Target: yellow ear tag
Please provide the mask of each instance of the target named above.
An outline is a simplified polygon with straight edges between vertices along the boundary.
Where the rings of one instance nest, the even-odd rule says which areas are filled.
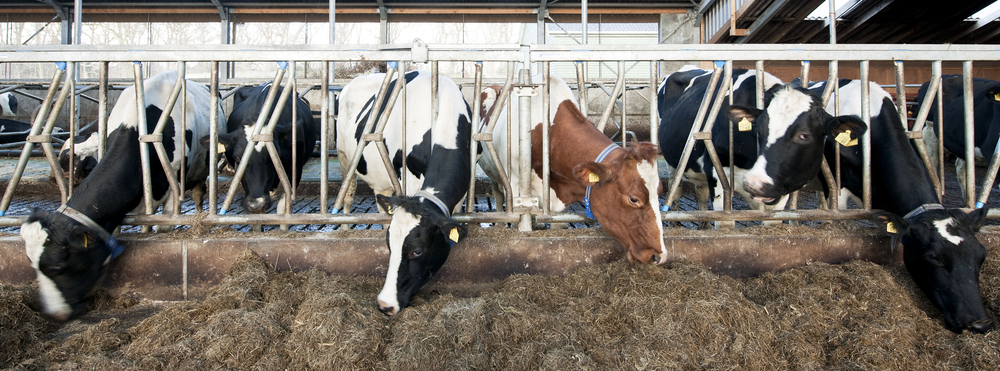
[[[393,211],[394,212],[392,207],[391,207],[387,209],[387,213],[390,215],[393,215]]]
[[[596,183],[600,180],[599,176],[593,173],[589,173],[588,177],[588,181],[592,183]]]
[[[452,228],[449,235],[449,239],[456,243],[459,242],[459,233],[457,229],[456,228]]]
[[[752,130],[752,123],[745,117],[743,117],[741,121],[738,124],[738,131],[743,132],[749,131]]]
[[[886,224],[886,231],[889,233],[895,234],[899,232],[898,231],[895,226],[893,222],[890,222]]]
[[[994,94],[994,100],[996,101],[1000,101],[1000,92],[998,92]]]
[[[858,142],[857,139],[852,139],[850,135],[852,131],[846,130],[835,137],[835,141],[846,147],[857,145]]]
[[[220,143],[218,144],[217,145],[217,154],[224,154],[226,151],[226,149],[224,145]]]
[[[87,248],[89,244],[88,235],[84,234],[84,247]]]

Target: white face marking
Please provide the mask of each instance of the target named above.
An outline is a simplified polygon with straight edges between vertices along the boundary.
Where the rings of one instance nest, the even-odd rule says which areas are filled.
[[[947,240],[955,245],[959,245],[963,241],[962,237],[954,235],[949,232],[947,227],[953,222],[953,218],[945,218],[947,219],[937,220],[933,222],[933,223],[936,228],[938,233]]]
[[[253,133],[253,126],[244,126],[244,130],[247,143],[250,143]],[[254,151],[260,153],[264,151],[265,146],[265,142],[259,142],[254,145]]]
[[[78,159],[86,156],[97,157],[100,137],[99,138],[99,133],[95,132],[90,134],[85,141],[74,143],[74,152]],[[62,149],[69,149],[68,141],[63,144]]]
[[[40,257],[44,249],[44,243],[48,237],[48,233],[43,229],[40,223],[36,222],[24,223],[21,228],[21,235],[25,242],[26,252],[32,265],[36,270],[39,286],[39,290],[42,303],[44,307],[44,313],[60,320],[66,320],[73,311],[53,281],[39,271],[39,265]]]
[[[749,171],[745,174],[744,181],[749,183],[751,187],[759,189],[763,184],[773,185],[774,181],[766,172],[767,159],[763,156],[760,156]]]
[[[652,163],[644,161],[637,164],[637,170],[644,182],[647,188],[649,196],[648,205],[653,209],[655,217],[655,223],[657,226],[661,253],[659,254],[658,263],[661,264],[666,261],[666,248],[662,237],[663,231],[661,214],[657,190],[660,183],[660,179],[658,174],[657,163]]]
[[[390,258],[385,282],[383,288],[377,297],[378,301],[394,308],[393,314],[400,310],[397,294],[398,271],[403,258],[403,244],[406,237],[420,222],[421,218],[412,214],[401,208],[395,208],[389,227],[389,239]]]
[[[780,89],[775,94],[770,103],[766,109],[770,119],[768,124],[769,128],[767,142],[767,146],[773,145],[779,138],[783,137],[798,117],[809,110],[812,100],[811,96],[802,93],[793,89]]]

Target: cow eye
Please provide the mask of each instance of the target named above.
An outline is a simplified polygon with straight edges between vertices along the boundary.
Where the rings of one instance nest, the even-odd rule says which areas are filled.
[[[806,142],[810,140],[810,135],[807,133],[799,133],[797,137],[797,140],[800,142]]]
[[[631,204],[635,205],[639,205],[640,200],[636,197],[632,196],[629,196],[628,199]]]
[[[423,249],[421,248],[417,248],[410,252],[409,257],[411,259],[415,259],[420,257],[423,253]]]
[[[60,266],[56,265],[52,266],[49,266],[45,268],[45,272],[46,274],[51,276],[60,274],[63,270],[64,269]]]
[[[935,253],[928,253],[926,256],[927,261],[935,265],[939,266],[943,266],[943,264],[940,259],[938,255]]]

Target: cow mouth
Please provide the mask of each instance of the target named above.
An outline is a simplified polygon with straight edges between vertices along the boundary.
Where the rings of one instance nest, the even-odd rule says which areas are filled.
[[[754,200],[761,203],[768,205],[773,205],[777,203],[777,198],[766,197],[756,196],[758,197],[754,197]]]

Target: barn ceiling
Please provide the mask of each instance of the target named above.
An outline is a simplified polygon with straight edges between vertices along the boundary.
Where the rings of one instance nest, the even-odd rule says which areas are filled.
[[[989,0],[926,1],[922,0],[861,0],[848,2],[837,10],[838,21],[836,26],[837,44],[947,44],[985,44],[1000,43],[1000,11],[978,19],[969,18],[996,1]],[[826,18],[811,19],[806,17],[820,5],[827,6],[820,0],[737,0],[735,32],[732,27],[728,30],[712,30],[710,43],[830,43],[830,30]],[[713,7],[728,6],[727,0],[702,0],[699,5],[699,14],[708,14]]]

